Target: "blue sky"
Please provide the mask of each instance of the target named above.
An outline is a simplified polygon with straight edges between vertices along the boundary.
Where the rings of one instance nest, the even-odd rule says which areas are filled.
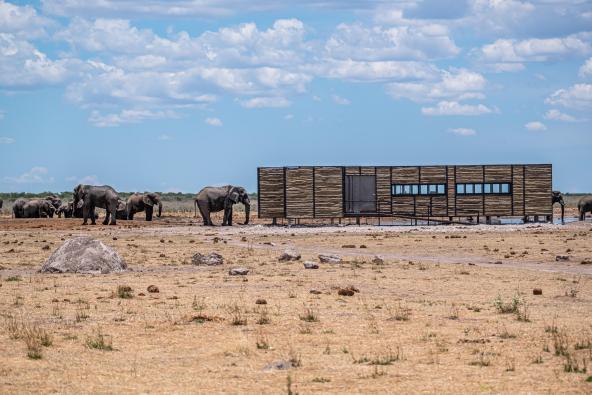
[[[380,165],[518,163],[553,163],[555,188],[568,192],[592,192],[592,1],[577,0],[455,0],[343,1],[331,0],[271,1],[205,0],[44,0],[33,2],[0,0],[0,191],[69,191],[78,183],[109,184],[121,191],[172,191],[195,192],[205,185],[235,184],[256,190],[256,166],[313,165]]]

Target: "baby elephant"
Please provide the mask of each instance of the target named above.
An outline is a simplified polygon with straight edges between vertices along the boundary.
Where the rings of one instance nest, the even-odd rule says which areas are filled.
[[[592,213],[592,195],[588,195],[590,196],[585,196],[580,199],[578,203],[579,220],[584,222],[586,214],[588,212]]]
[[[129,220],[133,220],[134,214],[140,212],[145,211],[145,215],[146,221],[152,221],[154,205],[158,205],[158,211],[157,216],[160,217],[162,213],[162,203],[159,195],[155,193],[145,193],[143,194],[135,193],[128,198],[126,206],[127,212],[127,216]]]

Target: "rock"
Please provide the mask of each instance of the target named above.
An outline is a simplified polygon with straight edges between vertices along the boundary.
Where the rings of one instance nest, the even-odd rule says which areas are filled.
[[[104,274],[114,272],[121,272],[127,270],[127,265],[120,255],[112,248],[97,240],[84,236],[67,240],[50,256],[40,269],[41,273],[100,273]]]
[[[292,368],[292,366],[291,362],[282,360],[277,360],[279,361],[274,361],[270,363],[263,368],[264,371],[281,370],[287,370],[291,368]]]
[[[151,285],[147,287],[147,291],[150,293],[159,293],[159,288],[155,285]]]
[[[313,294],[317,295],[322,293],[323,292],[313,289],[312,290],[311,288],[310,293]]]
[[[304,264],[304,268],[307,269],[318,269],[319,267],[320,266],[316,263],[311,261],[305,261]]]
[[[249,269],[242,267],[238,267],[234,268],[231,268],[229,271],[229,275],[246,275],[249,273]]]
[[[379,255],[375,255],[372,261],[372,263],[379,265],[380,265],[384,264],[384,260]]]
[[[562,261],[569,261],[569,256],[563,255],[557,255],[555,258],[555,259],[557,262]]]
[[[318,257],[321,263],[341,263],[342,261],[341,257],[339,255],[333,254],[320,254]]]
[[[343,296],[352,296],[354,295],[354,291],[350,289],[342,288],[341,287],[338,291],[338,295]]]
[[[538,288],[534,288],[533,291],[533,295],[542,295],[542,289]]]
[[[500,265],[503,264],[502,261],[498,261],[494,262],[494,264]]]
[[[580,262],[583,265],[591,265],[592,263],[592,259],[585,259]]]
[[[341,246],[343,248],[356,248],[356,246],[352,244],[346,244]]]
[[[256,304],[261,305],[266,305],[267,303],[268,302],[264,299],[260,298],[255,301]]]
[[[301,259],[301,256],[296,250],[292,249],[286,249],[278,259],[280,262],[289,261],[296,261]]]
[[[192,258],[192,263],[195,265],[205,265],[209,266],[222,265],[224,261],[223,257],[219,254],[213,252],[207,255],[204,255],[200,253],[196,253]]]

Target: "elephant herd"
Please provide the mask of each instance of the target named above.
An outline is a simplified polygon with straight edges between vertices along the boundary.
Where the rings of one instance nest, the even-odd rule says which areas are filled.
[[[155,208],[159,210],[155,213],[159,218],[162,214],[163,205],[159,195],[155,193],[134,193],[125,201],[121,199],[116,191],[110,186],[98,186],[78,184],[73,192],[73,200],[63,203],[56,195],[50,195],[42,199],[35,199],[27,200],[20,198],[15,201],[12,209],[14,218],[53,218],[54,214],[61,218],[62,214],[66,218],[83,218],[83,225],[87,225],[89,218],[94,226],[98,217],[94,208],[105,208],[106,214],[102,225],[116,225],[116,220],[133,220],[136,213],[145,212],[145,221],[152,221]],[[228,185],[223,187],[204,187],[196,196],[194,200],[196,215],[198,207],[205,226],[214,226],[210,216],[212,212],[224,211],[223,225],[232,226],[232,213],[233,205],[237,203],[244,204],[246,217],[245,224],[249,224],[250,208],[250,201],[247,191],[242,187]],[[0,208],[2,208],[2,202],[0,198]]]

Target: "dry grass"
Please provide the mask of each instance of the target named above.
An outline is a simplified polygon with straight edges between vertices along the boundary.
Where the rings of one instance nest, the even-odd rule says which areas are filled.
[[[114,227],[81,227],[76,220],[0,220],[0,277],[0,313],[3,323],[0,333],[0,387],[14,392],[196,392],[212,392],[301,393],[388,392],[395,388],[402,393],[433,392],[444,393],[515,392],[589,393],[592,346],[592,268],[579,262],[592,258],[592,224],[571,224],[564,227],[472,228],[350,228],[272,229],[258,227],[204,228],[172,215],[148,224],[141,220]],[[64,239],[81,234],[93,236],[116,248],[134,271],[105,275],[42,275],[35,271]],[[300,265],[279,263],[276,257],[289,246],[301,251],[304,260],[317,260],[318,252],[342,253],[345,264],[321,264],[319,270],[306,270]],[[199,267],[189,264],[194,253],[219,252],[226,263],[217,267]],[[264,371],[265,366],[280,359],[293,365],[288,371]],[[244,266],[251,270],[247,277],[228,276],[229,267]],[[339,296],[338,289],[353,283],[358,291],[352,296]],[[555,255],[570,255],[568,262],[555,262]],[[383,256],[382,265],[372,263],[375,254]],[[146,292],[148,285],[157,285],[159,293]],[[532,296],[532,288],[541,288],[544,295]],[[341,249],[342,244],[368,247]]]

